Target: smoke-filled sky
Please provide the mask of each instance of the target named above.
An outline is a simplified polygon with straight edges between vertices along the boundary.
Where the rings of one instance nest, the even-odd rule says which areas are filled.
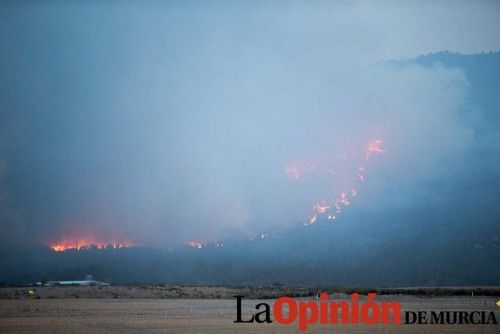
[[[445,204],[447,210],[464,210],[446,199],[461,188],[470,196],[462,200],[473,206],[484,195],[498,197],[498,178],[480,176],[473,170],[496,175],[499,161],[498,128],[486,131],[488,120],[467,103],[471,85],[463,70],[439,65],[424,67],[409,60],[405,66],[396,66],[388,60],[405,59],[444,50],[468,54],[500,50],[500,4],[494,1],[262,2],[118,2],[48,2],[1,2],[0,7],[0,216],[2,242],[55,242],[64,237],[95,236],[104,240],[127,240],[140,245],[168,248],[192,240],[221,240],[249,235],[309,221],[314,203],[334,201],[351,176],[348,172],[334,175],[340,169],[364,167],[364,176],[348,209],[374,212],[372,224],[383,224],[376,211],[407,212]],[[375,140],[382,140],[380,153],[366,161],[366,145]],[[478,152],[486,152],[487,162],[470,160]],[[300,178],[286,172],[292,166],[301,172]],[[486,214],[481,220],[497,219]]]

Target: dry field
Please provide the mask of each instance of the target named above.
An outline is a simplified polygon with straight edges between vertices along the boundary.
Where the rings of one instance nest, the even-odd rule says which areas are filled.
[[[167,285],[156,285],[138,284],[136,285],[87,286],[69,286],[65,287],[61,286],[39,287],[7,288],[0,288],[0,299],[22,299],[26,298],[28,289],[34,291],[36,298],[43,299],[82,298],[93,298],[107,299],[112,298],[129,299],[133,298],[150,299],[161,299],[165,298],[172,299],[232,299],[234,295],[244,295],[248,298],[257,299],[267,299],[274,298],[285,295],[291,295],[299,297],[314,296],[317,291],[310,288],[259,287],[221,287],[199,286]]]
[[[0,333],[165,333],[297,333],[296,325],[284,326],[274,324],[233,324],[236,317],[236,299],[203,299],[177,298],[145,297],[141,294],[128,296],[120,295],[111,298],[104,293],[104,298],[88,298],[96,292],[102,290],[87,287],[59,288],[37,288],[40,299],[24,298],[23,290],[13,299],[6,299],[15,295],[12,289],[4,288],[0,289],[0,294],[4,299],[0,299]],[[377,296],[377,301],[394,300],[401,302],[403,310],[466,310],[495,311],[496,318],[500,321],[500,308],[495,305],[499,297],[480,296],[422,297],[397,295]],[[500,333],[500,325],[455,325],[451,326],[433,325],[368,326],[336,326],[311,326],[309,332],[314,333],[349,332],[401,333]],[[204,294],[213,293],[224,297],[233,292],[241,293],[243,289],[217,288],[198,288],[198,292],[202,289]],[[262,301],[272,304],[272,300],[254,300],[244,300],[243,315],[250,315],[256,304]],[[337,294],[332,296],[336,299],[346,299],[347,295]]]

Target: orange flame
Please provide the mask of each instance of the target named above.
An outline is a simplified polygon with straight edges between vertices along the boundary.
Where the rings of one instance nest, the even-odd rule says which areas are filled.
[[[341,214],[343,208],[351,206],[351,200],[358,195],[358,191],[356,188],[358,182],[365,182],[365,167],[359,166],[348,183],[343,186],[343,190],[340,191],[337,198],[329,204],[326,202],[322,202],[318,203],[313,206],[313,215],[308,222],[304,223],[305,226],[311,225],[317,222],[323,215],[330,221],[335,220],[339,214]],[[383,154],[387,152],[382,147],[383,141],[380,139],[374,139],[368,143],[363,151],[358,153],[360,157],[364,156],[367,161],[370,157],[375,154]],[[329,172],[334,178],[337,174],[336,169],[330,168]],[[348,158],[347,154],[342,154],[337,157],[343,160],[347,160]]]
[[[92,237],[81,237],[77,238],[64,238],[56,242],[49,244],[49,247],[53,250],[57,252],[72,250],[82,250],[94,248],[101,249],[115,249],[136,247],[137,245],[130,241],[121,240],[119,241],[116,240],[108,241]]]
[[[383,141],[379,139],[376,139],[372,141],[368,143],[368,144],[365,151],[365,159],[368,160],[371,155],[375,153],[382,154],[386,153],[385,152],[385,150],[381,148],[381,146],[383,143]]]
[[[303,222],[304,227],[318,223],[322,219],[326,219],[329,221],[335,221],[341,213],[343,209],[350,206],[353,199],[358,196],[358,190],[357,186],[365,181],[365,167],[359,166],[356,168],[350,168],[345,174],[341,165],[340,173],[335,168],[329,168],[325,174],[335,178],[341,177],[345,179],[337,196],[329,201],[324,201],[314,204],[312,214],[307,222]],[[383,141],[380,139],[375,139],[367,143],[363,150],[359,150],[354,154],[341,154],[336,157],[344,161],[353,159],[359,163],[364,157],[366,161],[373,155],[378,154],[385,154],[386,152],[382,147]],[[307,173],[317,172],[319,168],[314,162],[296,163],[293,162],[285,166],[285,174],[293,180],[297,181],[302,179]],[[191,241],[186,242],[190,247],[197,248],[202,248],[210,246],[221,247],[222,243]],[[247,240],[253,241],[272,237],[272,233],[262,233],[257,236],[251,237]],[[323,171],[319,170],[320,174]]]
[[[313,206],[313,211],[317,212],[318,213],[323,213],[327,211],[330,207],[324,202],[320,203],[318,203]]]

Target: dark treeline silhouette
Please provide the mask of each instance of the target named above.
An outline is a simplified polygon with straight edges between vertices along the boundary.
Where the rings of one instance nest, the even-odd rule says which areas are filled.
[[[224,247],[209,246],[202,249],[183,247],[170,251],[142,248],[92,250],[55,252],[45,247],[38,247],[15,252],[2,252],[0,282],[22,284],[48,280],[59,280],[81,278],[90,273],[96,279],[116,283],[168,283],[224,285],[256,285],[265,284],[351,286],[433,286],[496,285],[500,278],[496,240],[487,226],[477,226],[473,234],[461,227],[451,228],[444,223],[436,225],[423,222],[424,217],[416,216],[404,222],[390,222],[383,224],[375,224],[369,219],[359,219],[356,223],[346,221],[355,217],[348,217],[333,224],[322,222],[310,227],[293,229],[263,240],[226,243]],[[353,235],[352,230],[364,232]],[[499,235],[497,229],[493,235]]]

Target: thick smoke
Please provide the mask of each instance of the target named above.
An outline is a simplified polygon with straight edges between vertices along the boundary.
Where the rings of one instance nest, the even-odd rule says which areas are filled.
[[[1,56],[1,74],[5,79],[0,92],[2,131],[15,127],[15,133],[7,133],[9,150],[3,150],[0,171],[0,208],[5,240],[20,236],[23,242],[48,243],[66,235],[97,235],[103,239],[132,240],[141,245],[167,248],[192,240],[224,240],[272,230],[306,221],[314,203],[336,191],[327,177],[314,176],[302,182],[292,182],[284,171],[291,161],[335,167],[339,155],[353,153],[374,138],[382,138],[386,153],[371,166],[358,198],[348,210],[404,212],[438,206],[459,210],[452,198],[460,186],[473,194],[482,183],[470,181],[471,157],[479,149],[498,153],[495,137],[477,135],[481,110],[470,110],[467,100],[470,85],[464,72],[439,65],[425,67],[409,61],[405,67],[385,61],[446,49],[468,52],[500,48],[498,15],[499,5],[485,2],[476,8],[485,15],[471,15],[467,5],[457,4],[448,22],[442,22],[442,4],[393,9],[390,5],[374,8],[367,4],[266,6],[248,5],[230,8],[218,4],[201,9],[178,5],[115,8],[111,5],[33,5],[28,11],[23,4],[3,4],[0,31],[4,46]],[[407,20],[415,10],[428,20]],[[383,224],[382,220],[373,215],[374,224]],[[497,162],[494,156],[484,166]]]

